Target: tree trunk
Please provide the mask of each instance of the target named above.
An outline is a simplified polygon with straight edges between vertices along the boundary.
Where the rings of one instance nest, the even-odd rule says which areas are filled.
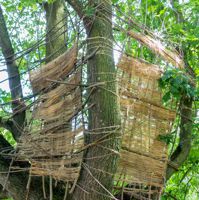
[[[9,87],[11,93],[12,103],[12,109],[14,117],[13,118],[12,122],[13,122],[12,126],[14,126],[14,128],[10,128],[14,131],[12,133],[14,138],[17,140],[20,136],[23,131],[23,129],[25,121],[25,105],[23,100],[23,96],[20,77],[19,70],[15,60],[14,52],[7,29],[4,17],[2,11],[1,6],[0,9],[0,46],[2,50],[3,55],[5,59],[7,67]]]
[[[113,50],[112,19],[112,10],[111,1],[99,0],[98,3],[91,2],[88,9],[94,10],[97,7],[95,18],[91,26],[86,27],[88,41],[87,46],[89,55],[98,48],[97,52],[88,62],[88,84],[99,84],[101,85],[91,89],[88,93],[93,90],[88,106],[92,106],[89,111],[89,134],[85,134],[85,144],[90,146],[85,153],[80,176],[75,190],[72,199],[77,200],[83,199],[88,200],[106,200],[111,199],[110,197],[113,186],[113,177],[117,169],[118,153],[120,146],[120,132],[119,128],[120,124],[119,111],[116,84],[116,71],[113,56]]]
[[[179,144],[175,151],[174,152],[171,157],[171,161],[175,163],[176,165],[180,167],[184,162],[187,158],[189,154],[191,147],[191,136],[193,123],[192,121],[192,117],[193,113],[192,112],[192,108],[193,100],[185,97],[182,97],[180,104],[180,113],[181,117],[180,128],[180,139]],[[176,170],[173,168],[168,166],[166,176],[166,180],[170,180],[169,179]]]
[[[11,173],[8,179],[7,174],[9,170],[10,163],[10,159],[7,158],[0,155],[0,199],[3,199],[2,194],[5,198],[7,197],[11,197],[15,200],[25,200],[28,193],[28,200],[43,200],[43,194],[40,186],[39,188],[38,185],[41,185],[41,180],[40,182],[36,181],[33,181],[30,186],[29,193],[26,188],[28,180],[28,175],[26,172],[20,173]],[[12,148],[8,142],[4,139],[2,135],[0,135],[0,149],[2,149],[6,147]]]
[[[180,120],[181,118],[180,125],[180,140],[178,145],[171,157],[171,161],[179,168],[185,161],[188,157],[191,149],[191,139],[193,123],[192,118],[193,120],[193,112],[192,108],[193,104],[193,99],[189,97],[183,96],[182,95],[180,102]],[[171,5],[176,17],[176,23],[182,25],[183,29],[184,27],[184,20],[185,22],[182,12],[178,9],[176,8],[173,0],[171,0]],[[193,70],[189,65],[187,61],[186,54],[186,48],[182,48],[182,50],[184,57],[185,67],[186,73],[190,75],[190,77],[193,77],[193,81],[195,78],[195,74]],[[176,172],[176,169],[175,169],[168,165],[166,176],[166,180],[169,180],[172,175]],[[179,1],[177,1],[178,3],[179,5]],[[178,47],[179,49],[182,47]],[[188,83],[191,84],[193,83]]]
[[[67,17],[64,7],[65,9],[64,1],[60,0],[57,0],[52,3],[45,3],[44,6],[46,14],[46,62],[48,62],[54,59],[63,53],[66,49],[67,33],[65,33],[65,32],[67,28]]]

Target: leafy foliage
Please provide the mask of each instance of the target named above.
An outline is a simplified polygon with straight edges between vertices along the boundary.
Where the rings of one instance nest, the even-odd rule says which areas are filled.
[[[184,73],[185,72],[178,70],[180,69],[172,68],[169,69],[165,71],[165,72],[159,81],[159,86],[163,89],[165,93],[163,97],[163,101],[165,102],[169,101],[172,97],[176,98],[179,101],[182,96],[184,97],[193,99],[197,97],[198,93],[198,91],[193,84],[194,84],[189,76]]]
[[[0,134],[2,134],[7,141],[13,146],[15,147],[16,145],[16,141],[14,139],[12,134],[8,131],[1,128],[0,129]]]
[[[199,92],[198,88],[199,82],[199,69],[198,65],[199,55],[199,0],[188,0],[184,1],[170,0],[163,1],[155,0],[126,0],[112,0],[112,3],[120,9],[120,13],[116,8],[113,14],[122,19],[125,15],[129,16],[137,22],[141,23],[143,27],[148,27],[156,32],[157,37],[159,37],[169,46],[173,46],[176,50],[182,54],[187,65],[189,65],[197,77],[192,82],[192,78],[183,71],[169,67],[158,82],[164,93],[163,101],[168,103],[173,98],[178,100],[183,96],[194,99],[194,108],[197,115],[193,117],[192,148],[187,160],[179,170],[167,183],[165,191],[162,200],[170,200],[174,199],[181,200],[194,200],[199,199],[198,193],[199,177],[199,121],[198,117],[199,103]],[[47,1],[39,0],[0,0],[2,5],[13,46],[15,52],[20,52],[25,49],[27,50],[30,46],[36,43],[40,37],[44,35],[45,31],[44,13],[41,4]],[[132,24],[123,23],[117,19],[113,17],[114,29],[115,27],[114,35],[115,39],[119,45],[123,46],[125,51],[129,54],[134,56],[143,58],[158,65],[165,66],[158,57],[137,42],[132,40],[126,40],[126,34],[117,31],[117,26],[127,29],[135,28]],[[44,47],[39,47],[28,56],[17,62],[18,63],[21,74],[34,66],[33,63],[44,57],[45,53]],[[3,88],[0,91],[0,104],[9,103],[0,107],[0,117],[8,116],[11,109],[9,102],[11,101],[10,93]],[[178,143],[179,137],[178,128],[176,124],[176,130],[170,135],[161,136],[160,140],[174,146]],[[4,129],[0,129],[1,134],[14,146],[15,142],[10,133]],[[21,76],[25,94],[30,93],[29,84],[27,84],[27,76]],[[90,17],[94,14],[95,10],[87,7],[85,10],[86,15]],[[49,0],[48,2],[53,2],[53,0]],[[2,54],[0,57],[2,60]],[[174,139],[176,135],[176,141]]]
[[[171,133],[166,135],[159,135],[158,138],[159,140],[166,143],[166,144],[170,144],[172,142],[174,137],[175,137],[175,131]]]
[[[179,171],[174,174],[171,179],[167,182],[165,192],[161,199],[167,200],[171,200],[175,199],[180,200],[194,200],[198,199],[199,171],[198,173],[199,167],[198,163],[199,155],[198,156],[199,148],[198,142],[199,134],[199,123],[198,116],[199,104],[198,100],[199,94],[198,90],[199,78],[199,69],[198,65],[199,55],[199,30],[198,26],[199,22],[199,3],[197,0],[181,1],[163,1],[149,0],[137,1],[139,0],[131,1],[127,1],[117,0],[113,2],[120,8],[123,13],[119,12],[115,13],[122,18],[125,13],[139,23],[141,22],[143,27],[146,26],[155,31],[157,36],[163,39],[164,43],[171,47],[172,47],[182,54],[186,65],[189,65],[195,74],[195,78],[192,77],[185,72],[175,68],[166,66],[167,69],[159,81],[159,84],[164,94],[163,98],[163,102],[170,106],[170,102],[173,100],[178,101],[183,96],[194,99],[194,105],[193,109],[197,117],[193,117],[192,146],[191,151],[187,160],[179,170]],[[147,49],[140,45],[135,41],[125,41],[125,35],[116,32],[116,39],[122,43],[128,44],[126,50],[127,53],[136,57],[141,57],[165,68],[165,63],[161,62],[160,59],[153,54]],[[174,129],[172,133],[167,135],[162,136],[158,139],[170,145],[170,150],[169,155],[174,151],[178,144],[179,140],[179,135],[178,118],[174,125]],[[130,23],[127,28],[122,22],[121,25],[124,29],[128,28],[130,29],[134,27]]]

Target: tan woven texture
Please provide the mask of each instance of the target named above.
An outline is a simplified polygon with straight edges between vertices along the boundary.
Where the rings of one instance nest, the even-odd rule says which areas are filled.
[[[33,110],[33,122],[22,136],[18,145],[17,160],[27,160],[31,163],[30,174],[36,176],[50,176],[57,180],[75,183],[79,176],[83,154],[83,150],[86,149],[83,142],[83,136],[84,128],[82,124],[81,113],[82,107],[81,72],[74,67],[77,60],[77,48],[76,43],[71,49],[53,61],[43,66],[42,68],[31,73],[31,81],[34,92],[41,92]],[[122,120],[122,145],[118,170],[115,176],[115,190],[120,193],[126,192],[139,199],[150,199],[154,193],[159,195],[164,185],[164,180],[167,162],[167,145],[159,139],[159,135],[167,135],[170,131],[171,125],[175,117],[175,112],[167,108],[162,105],[162,95],[158,85],[158,81],[163,71],[158,66],[150,64],[143,60],[136,59],[123,54],[118,65],[118,84],[121,108]]]
[[[58,131],[51,133],[40,134],[36,133],[27,134],[22,137],[18,147],[20,150],[18,154],[18,157],[23,160],[23,159],[27,159],[31,162],[31,166],[30,171],[31,175],[42,176],[52,176],[55,180],[70,181],[74,181],[78,178],[80,169],[80,164],[82,159],[82,155],[81,150],[83,146],[83,141],[77,139],[78,134],[81,134],[82,130],[81,128],[75,131],[58,132]]]
[[[158,85],[158,79],[160,78],[162,71],[156,66],[135,58],[123,55],[118,64],[118,77],[120,100],[121,104],[123,132],[121,156],[118,171],[116,177],[117,182],[116,189],[122,190],[124,192],[130,193],[135,197],[141,199],[151,199],[153,193],[160,194],[161,190],[164,185],[164,180],[167,162],[167,145],[159,139],[159,135],[164,135],[170,133],[171,124],[175,117],[175,112],[165,108],[162,104],[162,95]]]
[[[131,30],[132,31],[128,31],[128,35],[133,38],[140,42],[146,46],[153,51],[156,55],[160,55],[165,61],[170,63],[175,67],[179,67],[177,68],[183,69],[185,65],[183,60],[181,56],[174,50],[170,50],[163,45],[160,40],[155,39],[149,36],[150,35],[146,35],[139,33],[135,32]]]
[[[57,180],[68,181],[74,182],[79,177],[80,165],[82,158],[82,154],[83,142],[82,138],[83,130],[81,123],[79,121],[71,130],[71,126],[74,122],[74,117],[77,116],[81,108],[81,92],[80,88],[81,76],[80,70],[75,70],[75,65],[77,58],[77,46],[76,44],[65,53],[36,71],[31,73],[31,81],[33,90],[37,92],[43,90],[36,103],[33,112],[33,123],[22,136],[18,144],[19,151],[17,155],[19,160],[29,160],[31,164],[30,173],[36,176],[50,176]]]
[[[49,79],[57,80],[62,79],[74,68],[74,64],[76,63],[77,59],[77,44],[74,45],[74,46],[65,53],[61,55],[47,64],[36,70],[30,72],[30,77],[31,83],[33,90],[34,93],[36,93],[44,89],[49,87]]]

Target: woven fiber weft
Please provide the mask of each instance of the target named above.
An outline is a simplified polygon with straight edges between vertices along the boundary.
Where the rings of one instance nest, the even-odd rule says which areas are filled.
[[[143,199],[151,199],[151,196],[155,194],[159,195],[164,184],[164,180],[167,161],[167,145],[159,139],[159,135],[165,135],[169,133],[172,122],[175,118],[175,112],[167,108],[162,105],[162,95],[158,85],[158,80],[161,76],[162,70],[158,67],[141,60],[125,55],[122,56],[118,65],[118,75],[119,91],[121,107],[123,132],[121,156],[120,158],[119,167],[116,177],[117,184],[115,188],[122,191],[130,194],[136,198]]]
[[[18,150],[17,159],[22,160],[28,160],[31,164],[30,171],[30,175],[39,176],[49,176],[57,180],[75,182],[79,175],[80,167],[82,156],[83,141],[81,136],[83,132],[82,124],[79,122],[74,126],[70,125],[75,122],[73,122],[74,117],[78,115],[82,107],[81,98],[80,81],[81,83],[81,70],[75,68],[75,64],[77,60],[77,43],[65,53],[49,63],[43,66],[39,69],[31,73],[31,80],[33,91],[40,94],[34,106],[33,113],[33,122],[31,125],[21,137],[17,147]]]
[[[176,114],[173,110],[164,107],[162,103],[162,94],[158,86],[158,80],[164,71],[157,66],[146,62],[123,54],[117,67],[118,67],[118,81],[122,120],[122,147],[120,151],[120,158],[118,170],[115,176],[115,189],[120,193],[125,192],[139,199],[151,199],[152,195],[160,195],[164,184],[164,180],[167,162],[167,145],[159,139],[159,135],[165,135],[170,132],[171,126]],[[48,176],[66,182],[76,182],[79,176],[84,149],[88,146],[84,146],[83,135],[84,130],[81,113],[83,108],[81,100],[81,74],[80,70],[74,68],[77,58],[77,48],[75,44],[70,50],[32,74],[31,78],[33,90],[40,91],[40,95],[34,108],[33,115],[34,122],[28,130],[22,136],[18,146],[18,154],[17,156],[19,160],[27,160],[31,162],[30,174],[36,176]],[[74,125],[75,120],[78,119],[78,123]],[[95,141],[94,143],[89,145],[95,145]]]
[[[47,79],[53,79],[55,80],[64,79],[67,74],[73,69],[75,64],[77,60],[77,44],[73,44],[75,45],[65,53],[61,55],[55,59],[38,69],[34,71],[31,71],[30,76],[31,83],[32,87],[34,93],[36,93],[49,87],[49,81],[48,83]]]
[[[174,66],[179,68],[182,69],[184,68],[185,64],[182,58],[176,50],[170,50],[165,47],[161,42],[162,41],[153,38],[148,35],[146,35],[139,33],[135,32],[131,30],[132,31],[128,31],[128,35],[133,38],[135,39],[146,46],[150,49],[156,54],[161,56],[165,61],[170,63]]]

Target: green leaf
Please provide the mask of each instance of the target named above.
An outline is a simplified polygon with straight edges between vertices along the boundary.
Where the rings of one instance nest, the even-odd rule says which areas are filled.
[[[166,93],[163,97],[163,102],[166,102],[170,100],[171,99],[171,95],[170,91]]]

